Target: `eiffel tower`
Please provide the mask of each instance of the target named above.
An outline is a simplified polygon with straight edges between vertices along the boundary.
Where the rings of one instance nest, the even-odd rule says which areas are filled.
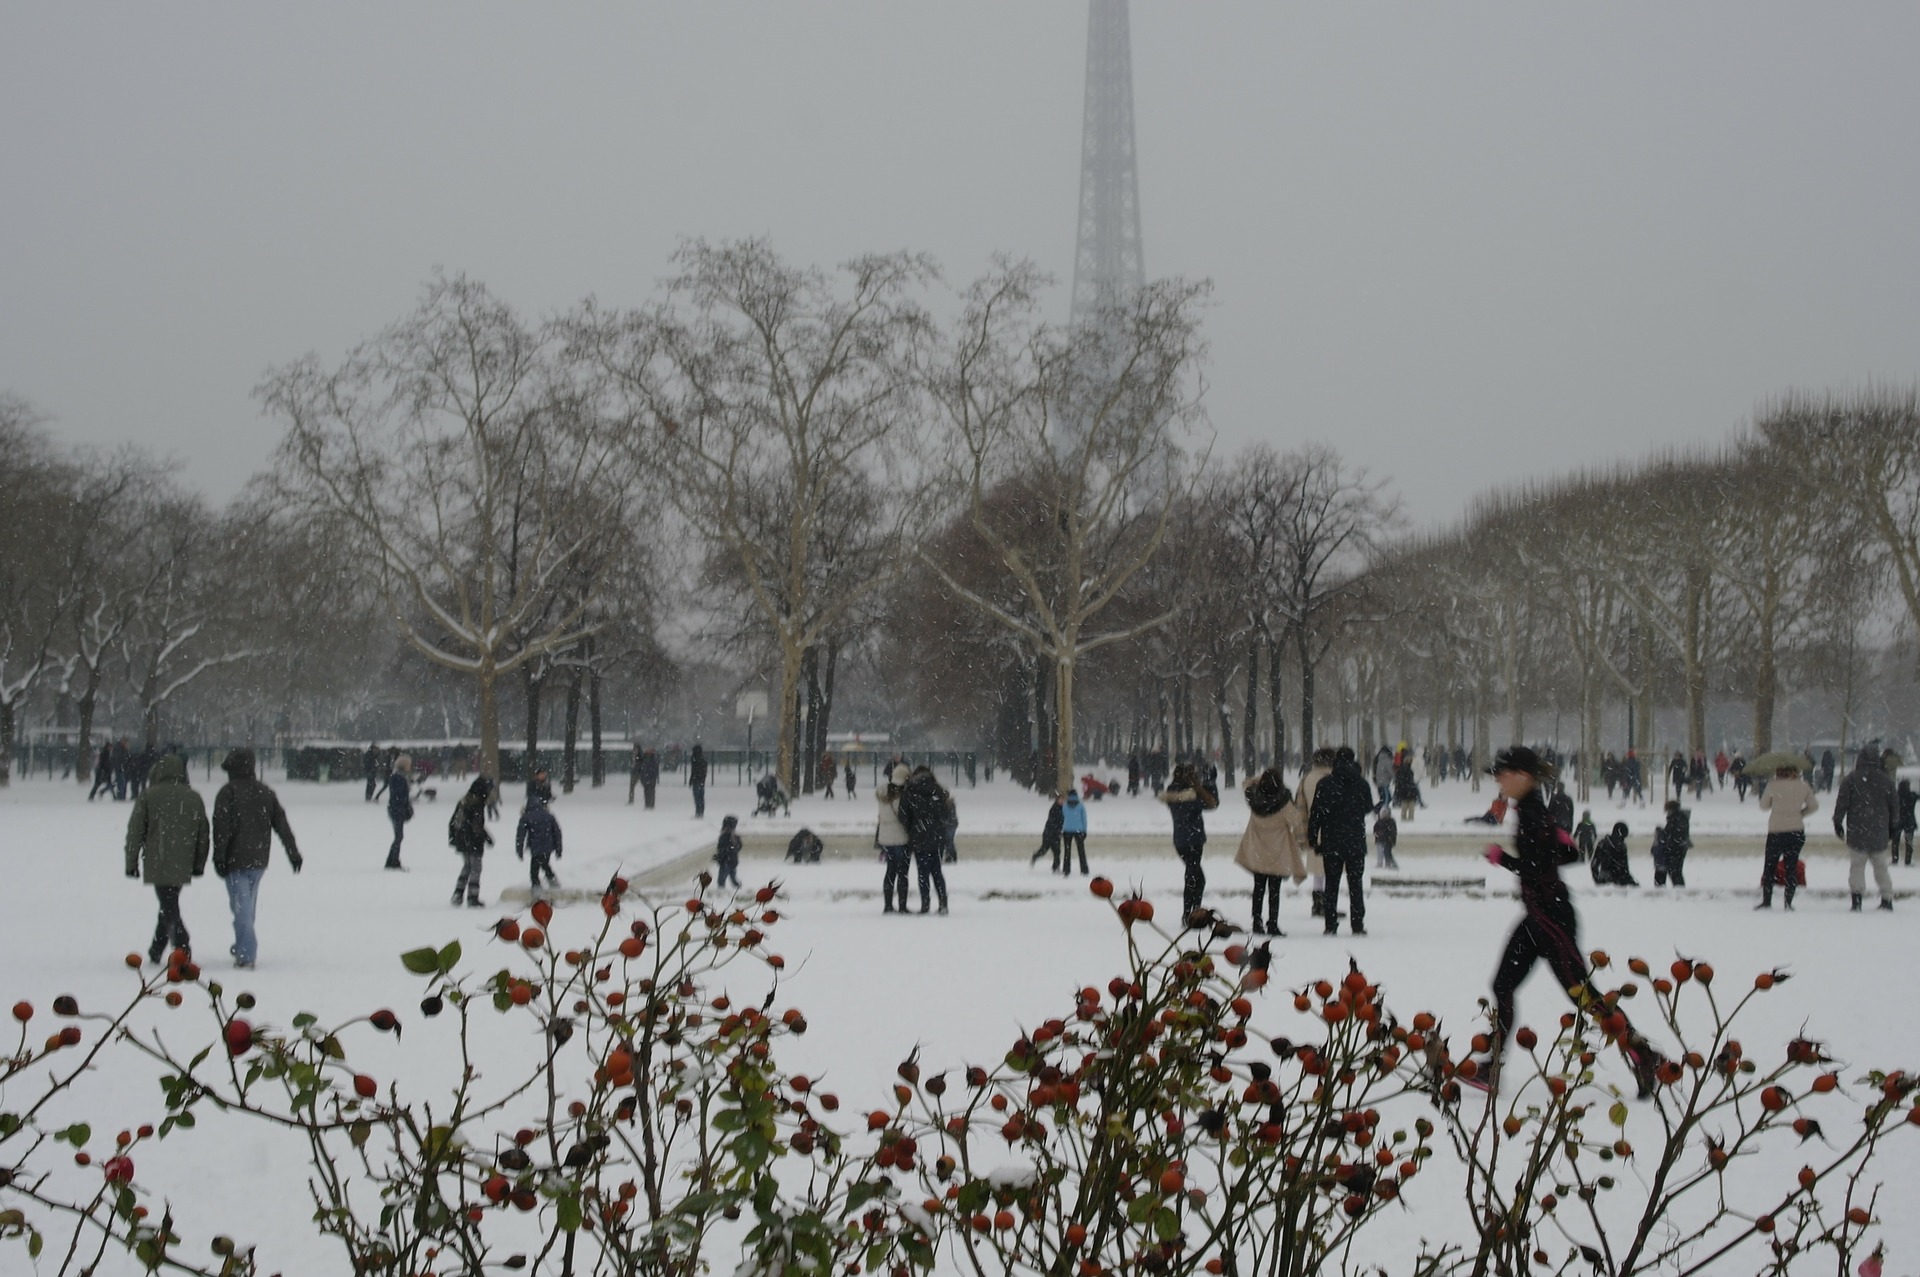
[[[1144,285],[1144,270],[1140,222],[1129,25],[1129,0],[1089,0],[1089,14],[1079,213],[1071,317],[1075,323],[1090,321],[1102,306],[1109,305]]]

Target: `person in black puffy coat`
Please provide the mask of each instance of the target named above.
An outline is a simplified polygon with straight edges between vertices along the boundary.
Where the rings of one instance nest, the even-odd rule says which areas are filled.
[[[1308,824],[1308,841],[1325,863],[1326,884],[1321,913],[1326,934],[1336,934],[1339,916],[1338,903],[1342,878],[1346,880],[1350,903],[1350,932],[1355,935],[1366,935],[1363,884],[1367,853],[1367,822],[1374,806],[1369,785],[1350,748],[1342,747],[1336,751],[1332,772],[1315,788]]]
[[[527,859],[530,855],[530,886],[537,896],[544,886],[556,888],[560,885],[549,861],[563,855],[562,829],[550,810],[551,794],[534,794],[530,798],[517,823],[515,839],[516,858]]]

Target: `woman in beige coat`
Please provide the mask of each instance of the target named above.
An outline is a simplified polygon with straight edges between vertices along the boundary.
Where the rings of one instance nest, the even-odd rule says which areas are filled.
[[[1277,769],[1270,768],[1247,781],[1245,790],[1250,812],[1249,821],[1238,848],[1236,863],[1254,874],[1251,931],[1255,934],[1284,935],[1276,924],[1282,876],[1287,876],[1297,885],[1308,877],[1303,846],[1303,826],[1300,812]],[[1263,927],[1262,912],[1263,900],[1266,907],[1266,919]]]

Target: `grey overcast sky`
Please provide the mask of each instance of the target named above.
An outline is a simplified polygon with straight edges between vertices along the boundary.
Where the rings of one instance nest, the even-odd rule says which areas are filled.
[[[962,282],[1004,249],[1071,276],[1085,34],[1082,2],[913,4],[890,0],[665,5],[0,3],[0,387],[27,396],[74,442],[136,441],[179,458],[188,481],[224,501],[266,460],[277,433],[249,398],[265,368],[313,350],[330,360],[407,309],[435,265],[476,276],[530,313],[557,310],[591,292],[612,305],[644,300],[680,237],[766,234],[791,258],[829,263],[870,248],[922,248]],[[1209,405],[1221,442],[1328,440],[1393,479],[1419,521],[1447,518],[1484,484],[1668,445],[1718,441],[1777,389],[1913,380],[1920,360],[1920,149],[1915,142],[1920,6],[1908,3],[1212,4],[1136,0],[1132,22],[1147,271],[1214,279]]]

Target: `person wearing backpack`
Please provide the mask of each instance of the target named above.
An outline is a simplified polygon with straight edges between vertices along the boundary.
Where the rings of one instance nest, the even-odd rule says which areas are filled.
[[[724,888],[730,885],[739,889],[738,864],[744,843],[736,831],[738,821],[736,816],[728,815],[723,820],[717,843],[714,859],[719,867],[717,886]]]
[[[486,847],[494,841],[486,826],[487,810],[494,793],[494,785],[489,777],[482,775],[475,778],[467,792],[456,804],[449,823],[449,844],[461,858],[462,866],[451,899],[453,905],[465,904],[475,908],[484,907],[479,892],[482,862]]]
[[[531,887],[536,896],[541,892],[543,875],[547,887],[560,886],[549,860],[563,855],[561,826],[550,811],[550,794],[534,793],[529,798],[516,827],[515,848],[517,858],[526,859],[531,856],[530,877]]]

